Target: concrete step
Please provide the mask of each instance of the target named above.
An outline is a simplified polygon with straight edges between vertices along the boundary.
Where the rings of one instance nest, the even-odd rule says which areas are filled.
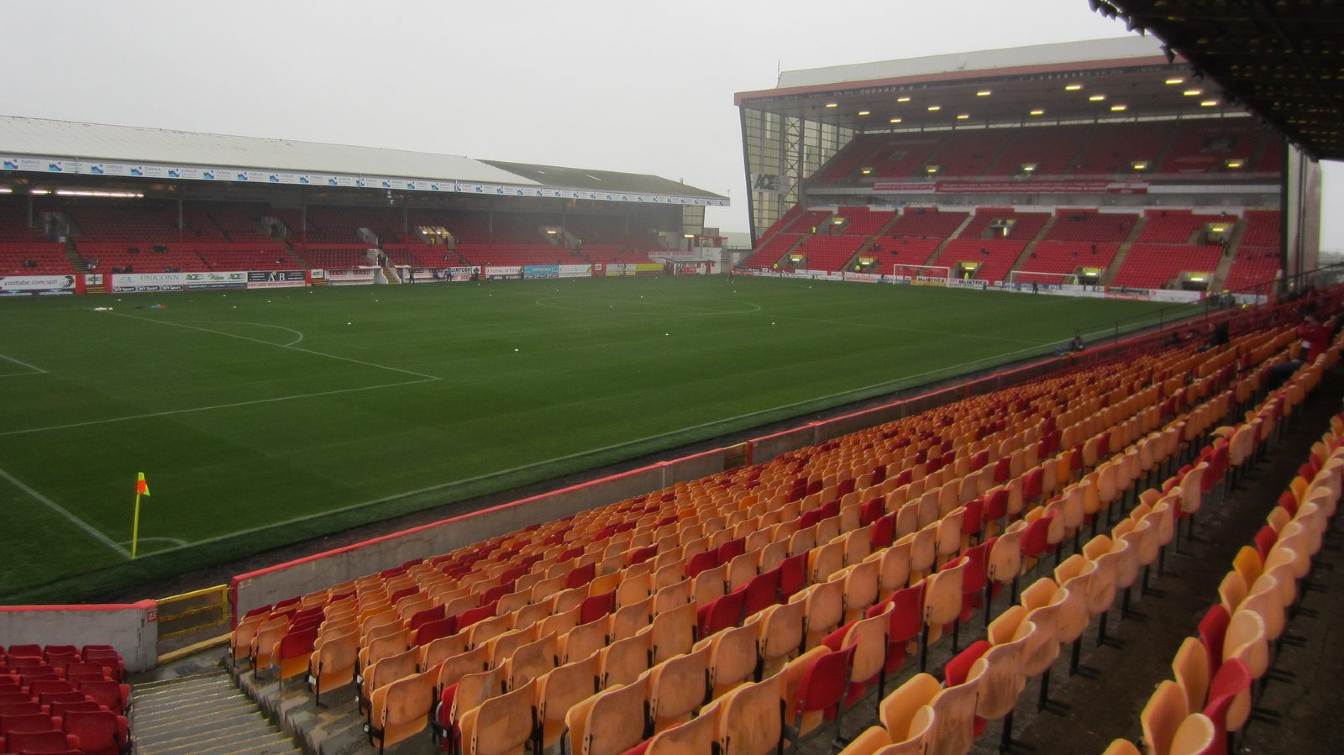
[[[201,729],[188,732],[184,731],[181,735],[166,739],[154,739],[143,743],[136,741],[137,748],[143,752],[152,752],[160,748],[171,748],[188,746],[195,750],[213,746],[224,746],[230,743],[245,742],[253,737],[271,733],[268,722],[257,713],[251,719],[217,724],[210,724]]]
[[[240,690],[226,670],[221,667],[211,672],[137,685],[131,726],[136,748],[141,753],[249,752],[266,753],[296,752],[296,742],[277,728],[251,699]]]

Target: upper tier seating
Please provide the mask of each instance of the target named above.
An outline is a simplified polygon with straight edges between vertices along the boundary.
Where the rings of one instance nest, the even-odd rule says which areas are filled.
[[[1210,125],[1192,123],[1177,131],[1161,167],[1163,173],[1199,173],[1224,170],[1226,161],[1236,159],[1244,161],[1240,172],[1248,172],[1250,160],[1260,132],[1249,119],[1238,119],[1242,122],[1230,126],[1222,123]]]
[[[1093,243],[1088,242],[1040,241],[1018,268],[1023,271],[1043,273],[1074,274],[1080,267],[1095,267],[1104,271],[1108,269],[1120,245],[1110,242]],[[1019,273],[1013,279],[1026,284],[1031,282],[1056,284],[1062,281],[1057,275],[1032,276]]]
[[[997,176],[1023,175],[1023,165],[1035,166],[1030,175],[1045,176],[1061,175],[1072,172],[1078,154],[1086,142],[1087,132],[1086,128],[1068,127],[1059,128],[1035,127],[1027,129],[1021,129],[1007,137],[1007,142],[1003,150],[987,169],[984,175]]]
[[[1134,163],[1146,163],[1146,169],[1152,169],[1173,131],[1171,124],[1161,123],[1142,124],[1128,123],[1100,125],[1091,128],[1088,141],[1079,156],[1073,172],[1079,175],[1110,175],[1135,173]]]
[[[890,272],[892,264],[920,265],[932,263],[930,259],[944,239],[921,237],[904,236],[895,238],[887,237],[876,239],[872,249],[873,256],[878,259],[881,272]]]
[[[26,276],[71,273],[75,272],[67,258],[63,244],[39,241],[0,241],[0,275]]]
[[[961,178],[1028,176],[1139,176],[1201,172],[1276,172],[1282,170],[1282,149],[1275,136],[1246,119],[1212,124],[1206,121],[1049,126],[1034,126],[1012,129],[964,129],[916,133],[859,135],[808,180],[813,185],[860,185],[883,179]],[[1242,160],[1241,168],[1226,168],[1227,160]],[[928,172],[929,166],[937,166],[936,174]],[[1137,171],[1134,163],[1146,163]]]
[[[1126,240],[1137,220],[1137,215],[1125,213],[1100,213],[1094,210],[1068,209],[1059,209],[1056,214],[1056,219],[1046,236],[1047,240],[1058,241],[1121,242]]]
[[[1190,271],[1211,273],[1215,271],[1223,251],[1219,246],[1170,245],[1135,243],[1130,249],[1121,267],[1112,281],[1113,285],[1146,288],[1162,288],[1183,272]]]
[[[966,221],[968,213],[939,211],[935,208],[907,207],[900,217],[887,233],[888,237],[899,237],[906,236],[936,238],[946,238],[952,235],[961,224]]]
[[[949,242],[934,264],[945,265],[954,268],[960,261],[979,262],[980,266],[976,271],[974,279],[997,282],[1006,278],[1009,271],[1026,246],[1028,242],[1014,239],[974,239],[958,238]]]

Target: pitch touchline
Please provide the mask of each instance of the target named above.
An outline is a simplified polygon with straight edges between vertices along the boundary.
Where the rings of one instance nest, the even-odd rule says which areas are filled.
[[[0,375],[0,377],[10,377],[21,376],[31,374],[48,374],[48,371],[18,359],[8,356],[4,354],[0,354],[0,359],[16,364],[31,370],[31,373],[15,373]]]
[[[264,345],[361,365],[405,374],[431,380],[442,380],[439,377],[411,370],[379,364],[296,346],[297,341],[287,344],[278,344],[273,342],[213,329],[171,321],[138,316],[115,312],[109,312],[115,316],[213,334]]]
[[[81,519],[43,494],[14,477],[3,469],[0,469],[0,476],[9,482],[14,486],[51,510],[65,518],[81,530],[109,548],[115,551],[123,557],[129,559],[130,555],[126,549],[112,540],[101,531]]]
[[[169,410],[64,424],[14,430],[0,432],[0,437],[37,433],[50,431],[71,429],[89,426],[183,414],[280,402],[301,399],[368,391],[421,384],[437,381],[437,377],[423,379],[299,394],[203,406]]]

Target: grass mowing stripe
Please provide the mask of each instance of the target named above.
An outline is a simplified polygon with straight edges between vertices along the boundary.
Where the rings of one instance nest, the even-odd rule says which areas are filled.
[[[290,344],[281,344],[222,331],[183,323],[112,312],[108,313],[120,317],[214,334],[251,342],[295,351],[380,369],[402,373],[431,380],[441,380],[439,377],[406,369],[379,364],[300,347]]]
[[[63,517],[87,534],[118,553],[125,558],[130,559],[130,553],[99,530],[81,519],[43,494],[29,486],[3,469],[0,469],[0,476],[32,498]]]
[[[5,431],[0,431],[0,437],[38,433],[160,417],[289,401],[415,385],[437,381],[438,378],[427,377],[423,379],[299,394],[170,410],[40,427]]]

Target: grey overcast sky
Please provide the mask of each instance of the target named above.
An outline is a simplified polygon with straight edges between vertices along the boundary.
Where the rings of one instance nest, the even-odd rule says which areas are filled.
[[[7,114],[455,153],[469,156],[661,174],[731,196],[733,208],[711,210],[706,223],[731,231],[746,231],[745,187],[734,91],[773,87],[778,70],[1126,35],[1123,25],[1090,12],[1087,0],[898,0],[882,3],[841,0],[676,0],[672,2],[576,0],[570,2],[279,0],[180,1],[7,0],[0,15],[6,38],[0,49],[0,111]],[[1326,166],[1324,249],[1344,249],[1344,221],[1330,222],[1344,195],[1344,166]]]

